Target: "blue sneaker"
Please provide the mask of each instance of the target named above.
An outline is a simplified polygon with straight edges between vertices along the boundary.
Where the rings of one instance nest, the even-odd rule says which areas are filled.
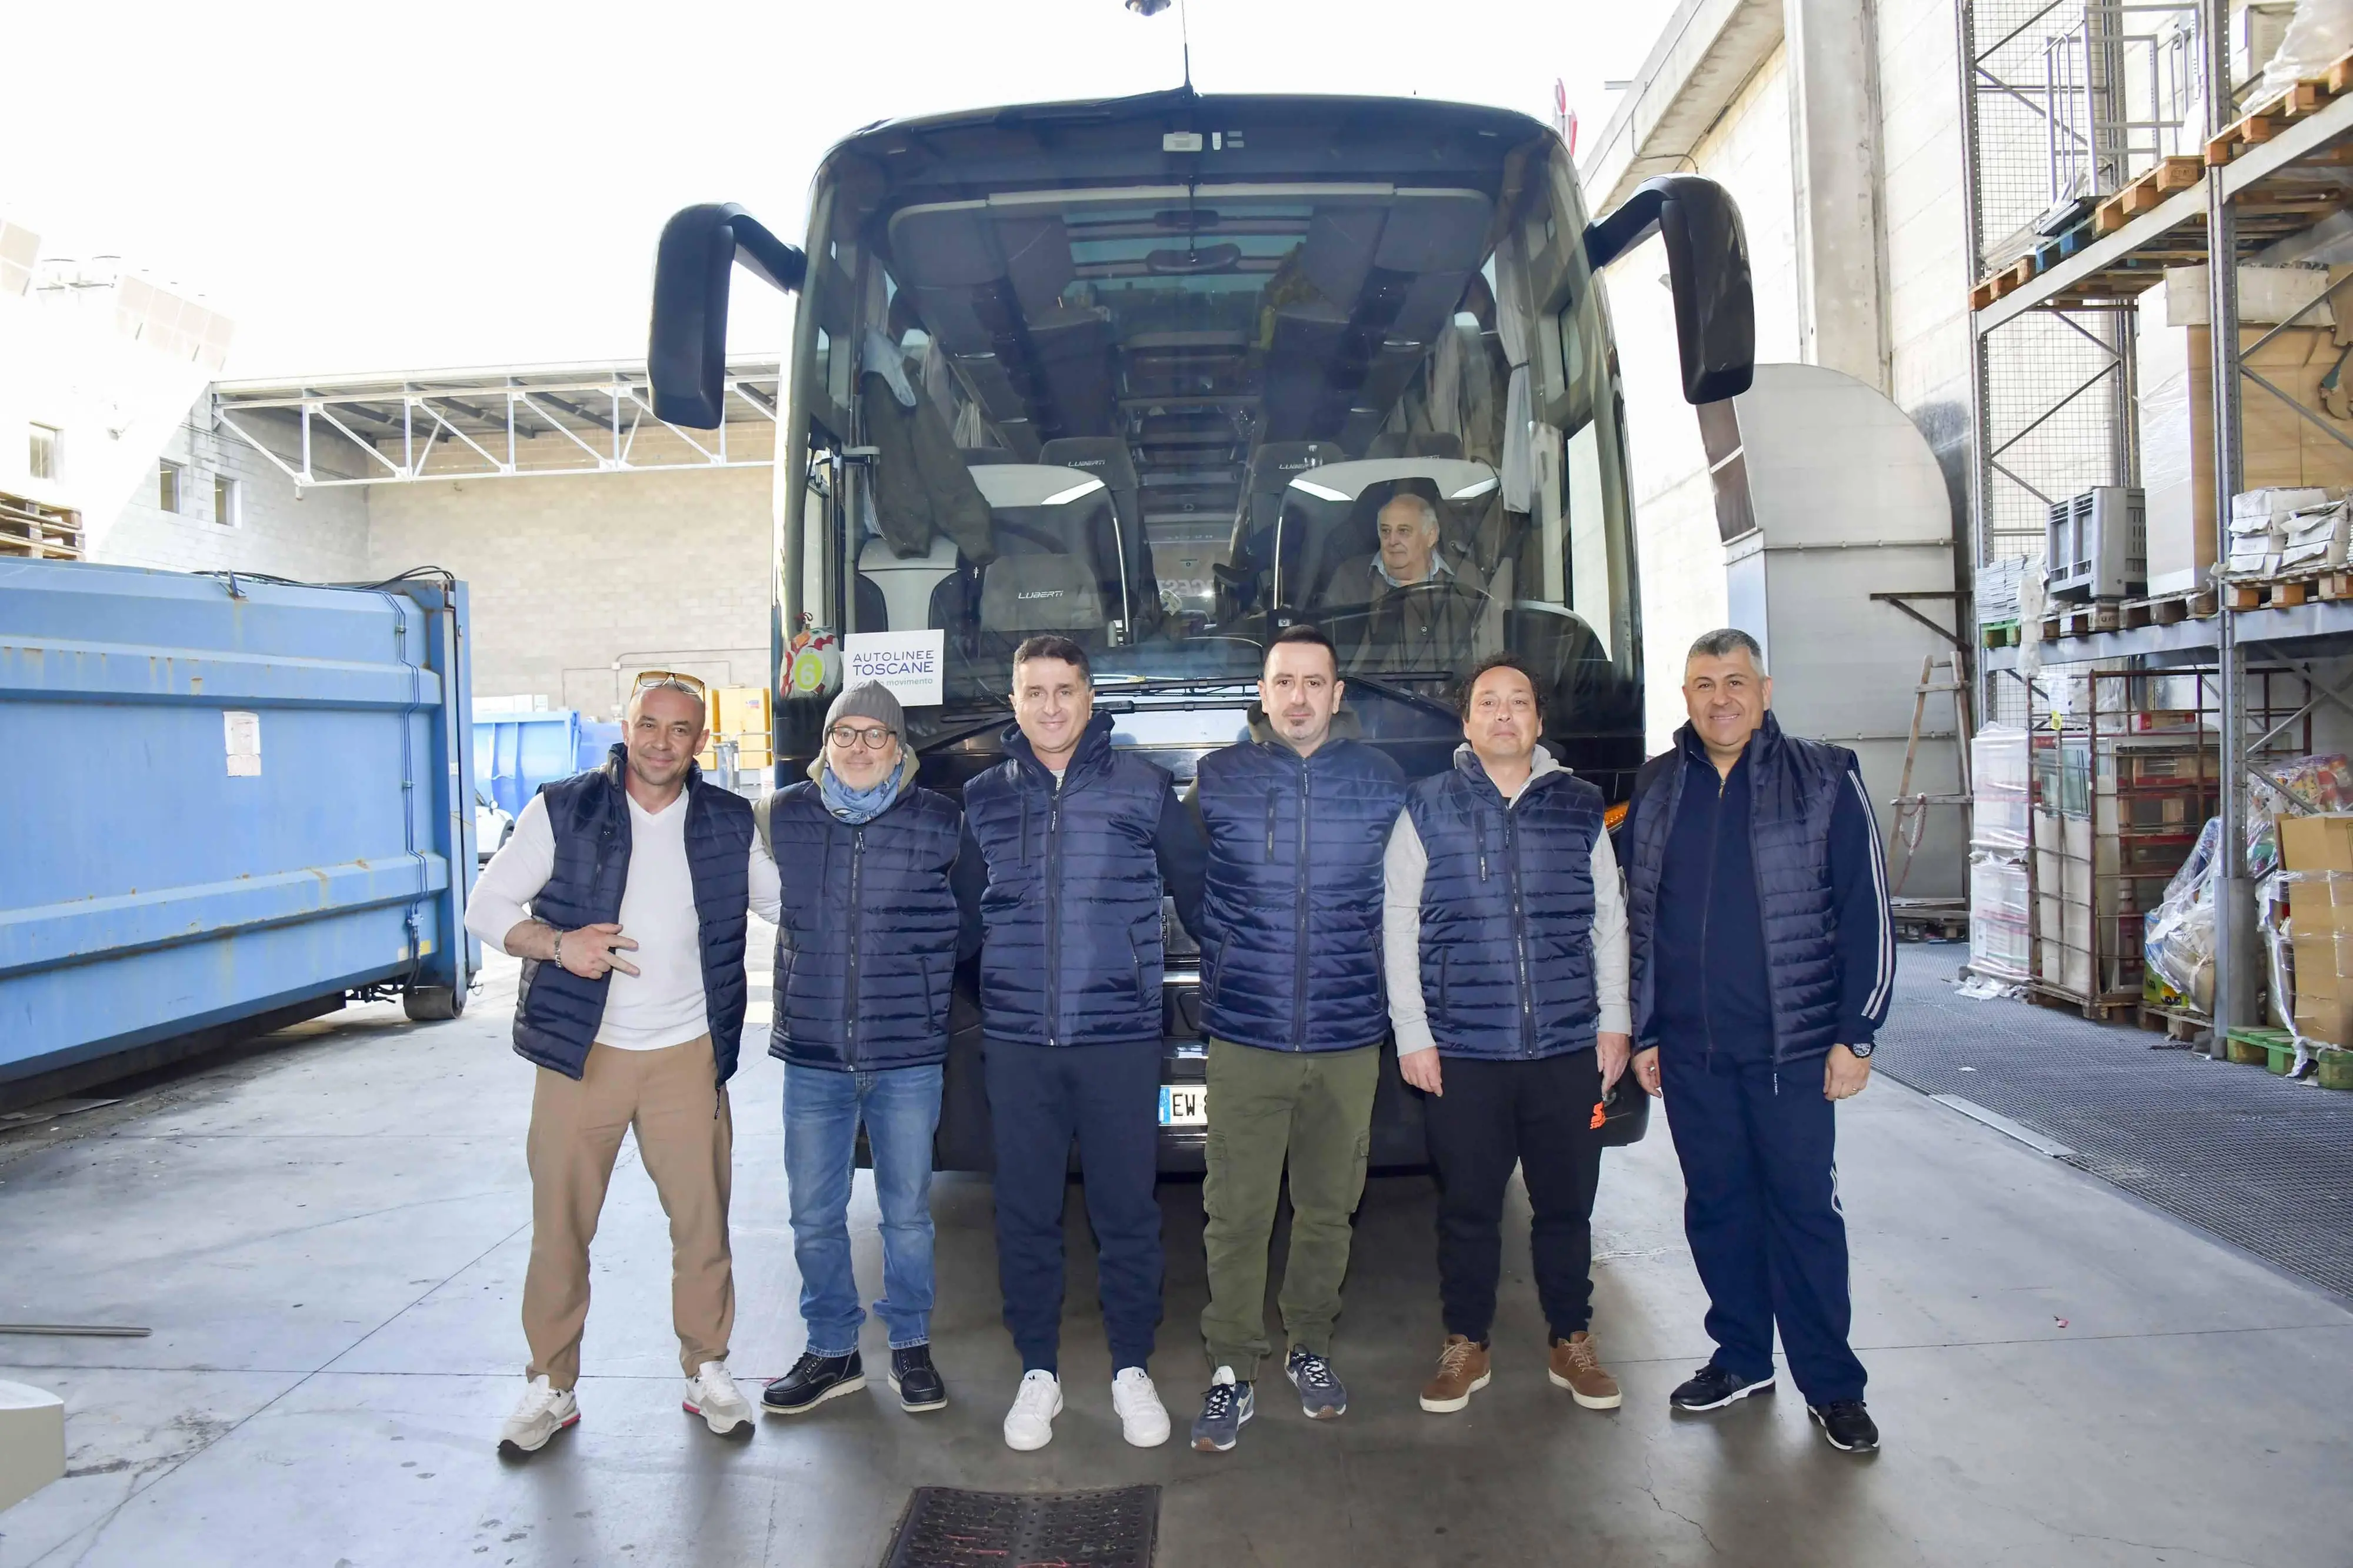
[[[1347,1392],[1326,1358],[1294,1345],[1289,1352],[1285,1372],[1300,1396],[1304,1413],[1310,1419],[1332,1419],[1344,1414],[1347,1406]]]
[[[1220,1366],[1204,1397],[1202,1411],[1192,1427],[1192,1440],[1195,1450],[1206,1453],[1229,1451],[1236,1446],[1240,1427],[1254,1415],[1254,1391],[1252,1383],[1237,1382],[1230,1367]]]

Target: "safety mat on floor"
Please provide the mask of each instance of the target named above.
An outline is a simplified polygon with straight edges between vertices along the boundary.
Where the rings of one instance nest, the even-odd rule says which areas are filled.
[[[929,1487],[915,1489],[881,1568],[1012,1568],[1015,1564],[1052,1563],[1058,1568],[1148,1568],[1153,1560],[1160,1489],[1155,1485],[1061,1493],[997,1493]]]
[[[2353,1297],[2353,1095],[2272,1076],[2261,1067],[2221,1062],[2165,1046],[2165,1037],[2010,999],[1974,1000],[1956,994],[1952,980],[1968,955],[1963,943],[1925,943],[1901,948],[1896,995],[1874,1059],[1886,1074],[1926,1094],[1957,1096],[2066,1148],[2065,1159],[2284,1269]]]

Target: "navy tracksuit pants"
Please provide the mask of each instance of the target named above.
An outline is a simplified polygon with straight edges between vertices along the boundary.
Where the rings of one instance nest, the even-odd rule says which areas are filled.
[[[1823,1096],[1823,1063],[1819,1058],[1790,1064],[1778,1074],[1764,1053],[1738,1055],[1670,1037],[1660,1049],[1664,1104],[1686,1184],[1686,1235],[1711,1303],[1704,1327],[1717,1346],[1715,1363],[1747,1380],[1771,1375],[1776,1323],[1793,1379],[1810,1405],[1863,1398],[1866,1373],[1848,1345],[1851,1314],[1847,1243],[1835,1173],[1835,1107]]]
[[[1074,1137],[1079,1144],[1087,1211],[1097,1242],[1099,1294],[1114,1371],[1147,1365],[1162,1313],[1163,1262],[1161,1215],[1155,1198],[1161,1040],[1076,1047],[1035,1046],[984,1039],[984,1068],[994,1131],[996,1221],[1004,1321],[1022,1358],[1023,1369],[1058,1373],[1058,1348],[1064,1292],[1064,1215],[1069,1152]]]

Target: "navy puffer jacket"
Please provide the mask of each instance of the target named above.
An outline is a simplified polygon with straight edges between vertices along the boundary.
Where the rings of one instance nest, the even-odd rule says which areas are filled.
[[[981,988],[986,1035],[1018,1044],[1082,1047],[1163,1037],[1163,884],[1157,847],[1164,816],[1179,816],[1170,773],[1141,757],[1113,750],[1111,715],[1099,713],[1092,718],[1059,786],[1016,726],[1005,732],[1006,761],[970,780],[963,793],[967,831],[982,857],[987,881],[978,900],[983,938]]]
[[[1509,805],[1466,745],[1449,772],[1419,781],[1409,792],[1408,811],[1429,859],[1420,904],[1420,971],[1430,1025],[1441,1056],[1530,1060],[1592,1047],[1597,1042],[1599,1009],[1591,937],[1596,902],[1590,864],[1597,837],[1603,830],[1603,798],[1597,787],[1562,768],[1536,773]]]
[[[839,1070],[879,1070],[935,1064],[944,1060],[959,917],[949,880],[960,838],[961,813],[946,796],[908,784],[882,812],[862,826],[846,823],[826,807],[818,784],[806,781],[777,792],[764,804],[770,846],[778,868],[783,907],[775,965],[775,1018],[769,1053],[795,1066]]]
[[[1749,839],[1766,951],[1767,984],[1773,1024],[1773,1058],[1778,1064],[1821,1055],[1838,1041],[1842,984],[1831,862],[1831,824],[1849,774],[1859,768],[1853,753],[1843,748],[1784,733],[1769,709],[1746,751],[1751,808]],[[1636,1041],[1656,1045],[1653,1019],[1658,986],[1680,983],[1654,962],[1653,941],[1668,840],[1690,771],[1683,762],[1700,743],[1688,723],[1677,731],[1675,748],[1646,763],[1637,778],[1627,868],[1630,936],[1630,988]]]
[[[1380,948],[1384,849],[1407,793],[1403,772],[1388,755],[1356,740],[1331,739],[1306,759],[1278,741],[1245,742],[1211,752],[1199,764],[1196,803],[1209,840],[1209,860],[1202,908],[1203,1021],[1209,1035],[1259,1048],[1314,1051],[1353,1048],[1378,1041],[1388,1026]]]
[[[685,847],[692,883],[705,1000],[719,1084],[725,1084],[736,1069],[747,1000],[745,957],[751,842],[755,830],[751,804],[739,795],[704,782],[698,767],[690,763],[686,791]],[[534,918],[565,931],[618,920],[628,878],[633,839],[623,780],[627,748],[616,743],[604,767],[542,787],[554,840],[553,875],[531,903]],[[521,977],[513,1033],[514,1049],[527,1059],[578,1080],[603,1016],[610,975],[586,980],[554,963],[526,959]]]

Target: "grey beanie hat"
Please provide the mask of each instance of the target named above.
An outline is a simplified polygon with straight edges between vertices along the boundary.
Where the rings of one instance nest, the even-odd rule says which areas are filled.
[[[902,708],[895,694],[881,682],[869,681],[844,689],[832,701],[825,721],[825,729],[828,731],[846,718],[863,718],[881,721],[902,742],[905,736]]]

